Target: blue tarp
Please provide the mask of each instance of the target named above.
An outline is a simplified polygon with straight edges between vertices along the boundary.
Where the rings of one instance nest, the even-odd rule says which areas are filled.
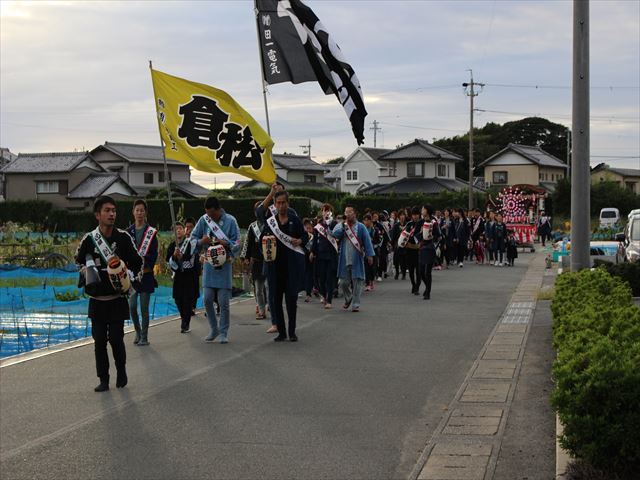
[[[42,285],[33,287],[0,287],[0,358],[89,336],[91,336],[91,327],[87,312],[89,299],[83,296],[77,300],[63,301],[56,299],[56,293],[61,294],[70,292],[82,295],[82,291],[74,285],[58,286],[49,286],[48,282],[55,279],[76,281],[78,274],[74,272],[69,273],[56,269],[39,270],[35,269],[20,268],[12,271],[0,271],[0,279],[14,279],[36,278],[42,281]],[[172,288],[159,286],[151,297],[150,312],[151,321],[164,317],[178,314],[172,295]],[[198,307],[202,307],[202,297],[199,298]]]

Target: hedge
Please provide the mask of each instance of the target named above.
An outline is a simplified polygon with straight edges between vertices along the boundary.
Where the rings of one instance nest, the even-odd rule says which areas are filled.
[[[632,303],[629,287],[620,278],[612,277],[603,269],[598,269],[563,274],[557,279],[555,296],[551,308],[553,315],[553,342],[558,354],[553,366],[553,374],[556,384],[551,401],[564,427],[560,442],[572,455],[585,461],[614,478],[632,478],[640,469],[640,309]]]
[[[92,212],[81,212],[53,209],[49,202],[37,201],[17,201],[0,203],[0,222],[4,223],[10,221],[21,223],[33,223],[38,226],[44,226],[45,220],[50,230],[61,232],[78,231],[83,232],[95,228],[96,221]],[[255,219],[253,205],[263,197],[255,198],[225,199],[220,200],[222,207],[236,218],[240,227],[245,228]],[[149,222],[161,230],[169,230],[171,225],[171,216],[167,199],[162,200],[147,200]],[[178,219],[190,217],[199,218],[204,212],[204,199],[179,199],[174,201],[174,209]],[[123,229],[132,222],[132,212],[134,200],[121,201],[117,202],[117,211],[116,226]],[[291,207],[295,209],[300,216],[308,216],[313,214],[310,198],[292,196],[290,200]]]
[[[615,264],[609,262],[595,259],[594,263],[595,267],[604,268],[609,274],[620,278],[628,284],[634,297],[640,297],[640,262],[631,263],[626,262]]]
[[[466,210],[468,206],[468,194],[466,191],[456,192],[451,192],[446,191],[436,194],[414,194],[403,196],[389,195],[391,196],[369,195],[347,196],[343,198],[340,204],[342,210],[347,205],[352,205],[361,215],[367,208],[376,211],[380,211],[385,210],[389,211],[410,207],[428,205],[437,210],[441,210],[447,208],[463,208]],[[474,195],[475,205],[483,210],[485,204],[485,195],[478,193]]]
[[[10,221],[22,223],[26,223],[43,224],[53,208],[50,202],[39,200],[28,200],[26,201],[10,201],[0,202],[0,224],[4,224]]]

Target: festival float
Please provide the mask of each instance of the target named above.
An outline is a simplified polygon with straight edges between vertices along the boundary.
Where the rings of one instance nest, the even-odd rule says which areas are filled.
[[[495,211],[501,214],[508,229],[513,231],[519,247],[530,248],[532,252],[535,250],[534,243],[537,233],[536,223],[541,211],[545,210],[545,200],[547,197],[547,193],[545,189],[537,186],[524,184],[505,187],[505,188],[499,192],[495,200],[490,198],[486,209]]]

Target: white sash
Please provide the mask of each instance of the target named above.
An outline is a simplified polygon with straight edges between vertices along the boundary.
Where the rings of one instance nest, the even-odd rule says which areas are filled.
[[[182,244],[179,248],[179,250],[183,256],[186,252],[187,247],[190,243],[191,237],[188,237],[184,239]]]
[[[343,225],[344,230],[347,237],[353,246],[358,252],[361,255],[363,255],[363,251],[361,246],[356,235],[348,224],[345,222]],[[356,225],[357,227],[357,222]]]
[[[319,234],[323,236],[326,240],[330,242],[333,247],[336,251],[336,252],[340,249],[336,240],[324,226],[320,223],[319,223],[314,227],[318,232]]]
[[[222,240],[227,242],[227,243],[231,244],[231,242],[215,221],[205,214],[204,217],[206,223],[211,231],[218,240]]]
[[[276,216],[278,212],[277,213],[277,208],[273,204],[269,206],[269,210],[272,216]]]
[[[304,255],[305,253],[303,249],[299,246],[294,246],[292,243],[293,238],[280,230],[277,220],[275,216],[272,216],[267,219],[267,223],[275,236],[286,246],[297,253]]]
[[[149,225],[143,235],[142,241],[138,249],[138,252],[143,258],[147,253],[153,238],[157,234],[157,229]]]
[[[257,221],[256,221],[251,224],[251,229],[252,227],[256,239],[259,239],[261,232]]]
[[[91,233],[91,237],[104,262],[104,266],[107,267],[108,259],[114,254],[112,249],[107,243],[103,236],[100,232],[98,227],[93,231]]]

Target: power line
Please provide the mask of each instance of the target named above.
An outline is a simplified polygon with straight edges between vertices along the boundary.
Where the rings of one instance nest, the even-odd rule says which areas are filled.
[[[86,129],[79,128],[57,127],[46,125],[20,124],[6,122],[2,122],[0,125],[42,129],[53,130],[67,131],[82,132],[105,133],[156,133],[156,131],[146,130],[138,130],[134,132],[130,130],[108,130]]]
[[[570,119],[573,117],[569,114],[546,113],[540,112],[515,112],[481,109],[475,109],[475,111],[483,113],[494,113],[512,115],[531,115],[535,116],[540,115]],[[597,121],[610,121],[615,120],[624,123],[640,123],[640,118],[632,117],[622,117],[611,115],[591,115],[589,119]]]
[[[461,133],[462,129],[457,130],[437,128],[432,127],[420,126],[401,124],[392,123],[388,122],[383,122],[379,121],[378,124],[394,126],[399,127],[415,129],[424,130],[444,131],[446,132]]]
[[[573,87],[564,85],[545,85],[533,84],[529,85],[525,84],[506,84],[490,83],[486,83],[486,86],[490,87],[509,88],[522,88],[545,89],[570,89]],[[640,90],[640,86],[590,86],[591,89],[613,90],[622,89],[629,89]]]

